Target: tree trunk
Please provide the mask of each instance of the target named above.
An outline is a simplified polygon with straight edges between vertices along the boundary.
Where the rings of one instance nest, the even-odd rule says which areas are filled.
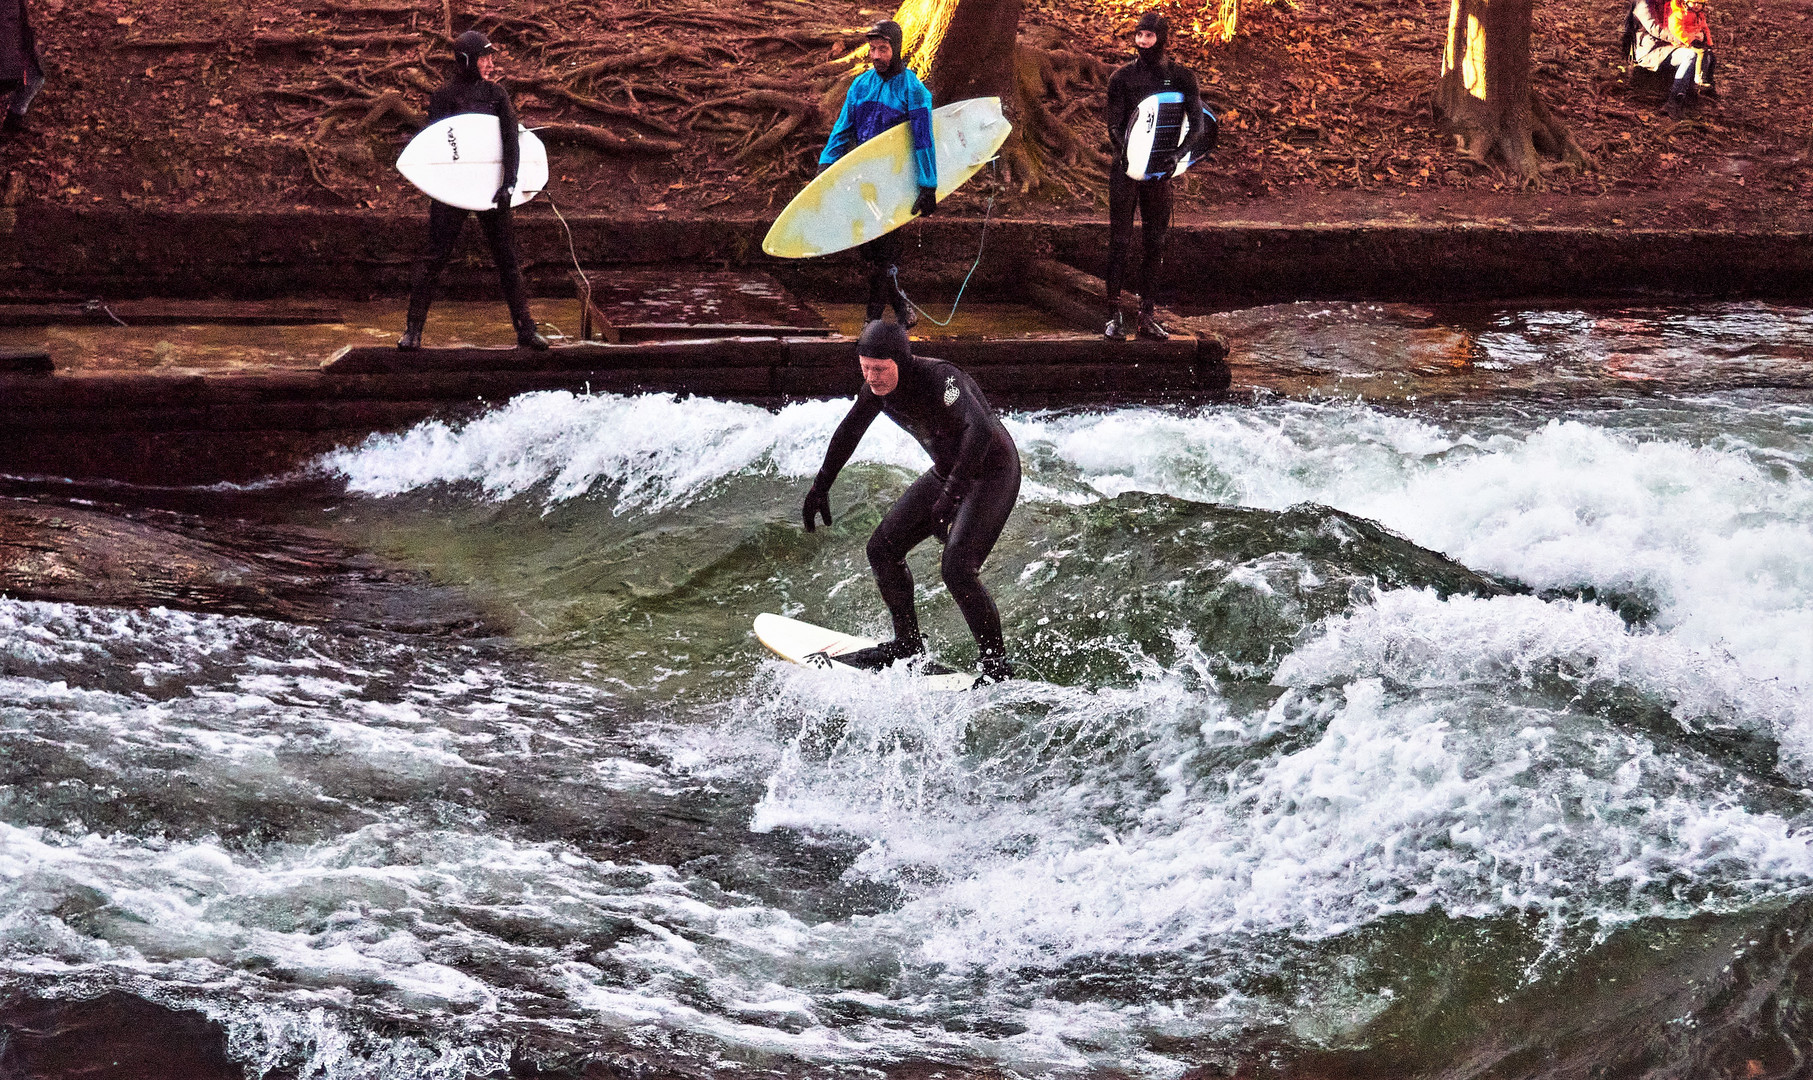
[[[1447,131],[1457,137],[1461,150],[1481,164],[1494,158],[1528,181],[1539,177],[1539,154],[1555,158],[1570,167],[1584,167],[1589,161],[1563,125],[1537,97],[1531,83],[1531,37],[1533,0],[1453,0],[1440,78],[1433,98],[1436,115]]]
[[[999,96],[1014,130],[1000,152],[1002,179],[1025,191],[1049,177],[1053,156],[1068,165],[1097,164],[1105,157],[1098,148],[1087,146],[1043,103],[1046,93],[1061,94],[1075,81],[1092,87],[1106,78],[1107,69],[1091,57],[1031,48],[1018,42],[1018,28],[1024,0],[906,0],[894,16],[902,27],[907,64],[924,80],[936,106],[979,96]]]

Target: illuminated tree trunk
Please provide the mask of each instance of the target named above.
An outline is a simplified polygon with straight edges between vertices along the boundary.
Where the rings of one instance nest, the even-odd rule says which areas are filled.
[[[1044,104],[1047,94],[1061,97],[1076,83],[1087,89],[1102,84],[1109,70],[1088,55],[1031,48],[1017,41],[1023,0],[905,0],[894,16],[902,27],[907,63],[926,83],[936,106],[979,96],[999,96],[1014,130],[1001,152],[1003,179],[1024,191],[1050,177],[1049,167],[1054,157],[1071,166],[1101,164],[1106,158],[1098,148],[1087,146]]]
[[[1447,40],[1434,99],[1436,114],[1448,132],[1457,136],[1461,149],[1478,163],[1496,159],[1527,180],[1538,178],[1540,154],[1574,167],[1584,167],[1589,161],[1563,125],[1547,108],[1531,86],[1531,41],[1533,0],[1452,0]]]

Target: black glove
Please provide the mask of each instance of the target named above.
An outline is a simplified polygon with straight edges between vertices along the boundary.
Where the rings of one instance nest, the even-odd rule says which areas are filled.
[[[805,530],[809,533],[815,531],[815,518],[821,516],[825,525],[829,527],[832,523],[828,494],[832,483],[821,476],[815,480],[805,500],[803,508],[803,522]]]
[[[953,497],[947,490],[939,496],[932,508],[931,513],[934,523],[934,536],[942,542],[948,542],[950,528],[961,506],[961,497]]]
[[[510,208],[513,200],[513,194],[511,185],[504,185],[499,188],[493,198],[494,207],[498,210],[505,210]]]
[[[917,197],[912,207],[912,213],[917,216],[928,216],[936,211],[936,187],[921,186]]]
[[[825,162],[821,161],[817,164],[815,176],[821,175],[831,167],[834,162]]]

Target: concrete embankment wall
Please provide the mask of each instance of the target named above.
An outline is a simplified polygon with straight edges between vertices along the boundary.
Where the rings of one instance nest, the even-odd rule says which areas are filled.
[[[181,484],[253,479],[287,471],[326,449],[434,416],[455,417],[529,390],[657,390],[767,401],[854,391],[848,342],[752,340],[556,351],[551,357],[478,351],[465,360],[439,353],[407,362],[386,348],[328,370],[205,375],[35,373],[27,363],[0,370],[0,472]],[[1797,233],[1651,234],[1622,230],[1392,225],[1278,226],[1207,224],[1181,227],[1171,247],[1168,274],[1180,304],[1230,306],[1299,299],[1486,300],[1664,294],[1761,297],[1802,302],[1813,273],[1813,240]],[[75,213],[25,208],[0,219],[0,298],[39,299],[370,297],[405,293],[422,220],[369,214],[171,214]],[[999,404],[1035,407],[1127,400],[1189,401],[1227,388],[1229,373],[1221,341],[1104,344],[1085,327],[1101,304],[1087,280],[1062,264],[1100,274],[1107,253],[1104,224],[993,221],[971,296],[1028,300],[1084,330],[1071,338],[1017,343],[1007,339],[942,344],[939,353],[965,364]],[[848,257],[784,265],[759,253],[764,220],[583,218],[573,221],[573,245],[587,269],[754,267],[770,271],[803,297],[849,299],[855,273]],[[908,227],[905,239],[915,292],[934,280],[953,290],[975,256],[981,222],[940,216]],[[542,296],[573,296],[567,238],[551,215],[522,214],[523,259]],[[468,257],[451,276],[449,293],[493,297],[496,281],[472,229]]]
[[[1471,224],[1428,225],[1376,223],[1289,225],[1222,222],[1180,225],[1172,234],[1166,273],[1173,302],[1194,305],[1234,305],[1302,299],[1481,300],[1557,297],[1585,298],[1650,293],[1804,300],[1813,272],[1813,236],[1792,230],[1724,232]],[[309,295],[355,297],[403,294],[426,227],[420,217],[363,213],[78,212],[26,207],[0,222],[0,293],[21,296],[258,298]],[[577,257],[588,269],[681,264],[698,267],[757,266],[773,270],[803,295],[823,297],[849,293],[851,255],[792,263],[768,258],[759,250],[767,219],[569,217]],[[1026,260],[1051,257],[1100,275],[1106,264],[1107,229],[1101,221],[1055,222],[1002,219],[990,223],[985,256],[971,288],[983,295],[1014,295]],[[915,279],[955,285],[976,255],[982,221],[940,215],[905,228],[906,257]],[[563,229],[547,210],[532,208],[518,215],[525,266],[541,295],[570,295],[571,256]],[[473,226],[467,233],[467,259],[449,274],[448,293],[490,296],[496,287]]]

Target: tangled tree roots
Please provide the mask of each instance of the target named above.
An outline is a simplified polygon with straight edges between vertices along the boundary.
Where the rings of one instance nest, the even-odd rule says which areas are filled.
[[[809,175],[819,148],[866,56],[861,28],[800,24],[809,7],[792,12],[785,0],[770,0],[769,6],[786,9],[774,17],[733,11],[632,9],[601,0],[530,0],[507,13],[486,12],[471,24],[507,44],[515,59],[503,82],[519,95],[553,109],[553,122],[538,125],[544,140],[620,155],[671,155],[697,162],[708,138],[739,167],[737,183]],[[312,181],[341,201],[355,202],[363,171],[377,161],[378,140],[419,129],[426,121],[419,101],[439,86],[441,54],[459,23],[427,18],[421,0],[322,0],[325,9],[364,22],[336,34],[284,34],[268,31],[242,42],[223,38],[128,40],[121,48],[239,52],[279,49],[325,55],[328,62],[295,68],[274,65],[263,92],[284,125],[302,132],[278,139],[303,149]],[[1016,129],[1001,152],[999,178],[1022,193],[1047,183],[1073,193],[1098,187],[1105,140],[1091,108],[1110,68],[1093,56],[1060,48],[1054,39],[1015,39],[1010,24],[992,32],[994,55],[1012,62],[988,63],[982,85],[933,89],[940,101],[997,93]],[[595,33],[600,22],[620,29],[644,24],[681,25],[709,32],[688,43],[663,43],[621,53]],[[757,57],[805,54],[809,62],[778,77],[749,73]],[[451,4],[439,5],[451,21]]]
[[[1015,47],[1012,95],[1007,104],[1016,130],[1002,150],[1002,181],[1024,194],[1043,183],[1054,183],[1075,194],[1078,169],[1094,174],[1107,166],[1107,155],[1101,147],[1101,135],[1089,140],[1077,131],[1076,115],[1095,99],[1094,91],[1105,83],[1109,66],[1086,54],[1043,49],[1021,42]],[[1047,102],[1067,102],[1057,110]]]

